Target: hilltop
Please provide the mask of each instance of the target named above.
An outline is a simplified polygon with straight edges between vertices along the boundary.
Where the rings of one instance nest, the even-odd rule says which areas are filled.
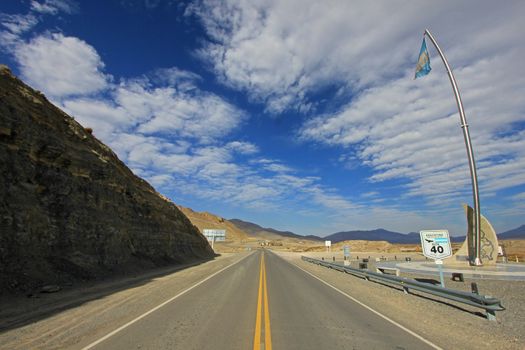
[[[270,228],[265,228],[253,223],[236,219],[228,220],[217,215],[207,212],[198,212],[182,206],[177,206],[191,221],[201,232],[205,229],[222,229],[226,230],[226,242],[216,242],[214,246],[215,251],[220,252],[230,252],[253,248],[263,245],[271,246],[276,249],[299,250],[303,250],[307,247],[315,246],[320,244],[320,238],[316,237],[315,238],[307,237],[287,231],[281,231]]]
[[[304,236],[288,231],[282,231],[271,228],[264,228],[256,224],[238,219],[230,219],[229,221],[239,228],[243,230],[249,235],[266,239],[270,240],[274,239],[293,238],[300,240],[306,240],[321,241],[322,239],[316,236]]]
[[[226,241],[214,244],[214,250],[218,252],[230,252],[242,250],[245,247],[253,247],[257,246],[257,239],[250,238],[248,234],[229,221],[221,217],[208,212],[198,212],[188,208],[179,205],[178,207],[200,231],[201,233],[205,229],[219,229],[226,230]]]

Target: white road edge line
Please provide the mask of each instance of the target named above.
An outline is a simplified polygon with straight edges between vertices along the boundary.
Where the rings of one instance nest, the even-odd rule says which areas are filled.
[[[251,253],[237,261],[223,268],[188,288],[169,299],[162,303],[130,321],[99,339],[82,348],[81,350],[88,350],[99,344],[104,341],[126,328],[159,309],[181,296],[202,284],[208,280],[222,272],[227,269],[239,263],[254,253]]]
[[[294,266],[313,277],[328,286],[355,302],[372,312],[389,322],[400,328],[410,334],[437,350],[444,350],[440,347],[411,330],[407,328],[379,312],[353,297],[334,286],[325,281],[306,270],[300,267],[295,264],[291,263]]]

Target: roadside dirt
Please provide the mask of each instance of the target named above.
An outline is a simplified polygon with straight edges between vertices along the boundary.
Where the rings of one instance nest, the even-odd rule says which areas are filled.
[[[30,298],[24,296],[12,297],[3,296],[0,302],[0,349],[12,350],[23,349],[79,349],[144,313],[219,270],[245,257],[248,253],[224,254],[211,261],[196,264],[160,269],[136,276],[88,284],[63,290],[57,293],[36,295]]]
[[[302,261],[299,254],[280,252],[279,255],[296,265],[308,271],[362,302],[445,349],[525,349],[525,301],[522,294],[525,289],[525,281],[477,281],[480,294],[491,295],[499,298],[507,310],[497,313],[497,321],[492,322],[485,319],[481,309],[476,308],[423,294],[418,295],[412,294],[407,295],[401,290],[365,280],[323,267]],[[447,281],[447,287],[462,290],[469,290],[471,281],[466,278],[465,282],[457,282]],[[402,274],[403,276],[415,278],[422,276]]]

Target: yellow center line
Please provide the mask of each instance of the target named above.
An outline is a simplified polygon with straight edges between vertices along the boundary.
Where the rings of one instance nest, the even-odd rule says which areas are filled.
[[[261,258],[260,267],[260,272],[259,285],[258,298],[257,309],[255,329],[254,342],[253,349],[256,350],[260,350],[260,346],[261,326],[261,315],[262,307],[261,309],[262,299],[262,292],[263,282],[262,284],[263,276],[263,271],[262,267],[263,265],[263,261]]]
[[[264,350],[272,350],[271,337],[270,319],[269,312],[269,307],[267,291],[266,272],[264,257],[264,252],[261,256],[259,286],[258,297],[255,330],[253,348],[255,350],[261,350],[261,334],[262,312],[264,307]],[[263,290],[264,292],[264,300],[263,297]]]
[[[263,274],[264,296],[264,302],[265,324],[265,350],[272,350],[271,333],[270,320],[269,307],[267,291],[267,287],[266,270],[264,262],[264,254],[263,257]]]

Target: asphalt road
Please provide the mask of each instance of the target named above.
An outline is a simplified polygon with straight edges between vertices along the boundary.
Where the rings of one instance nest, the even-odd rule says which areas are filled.
[[[109,329],[107,335],[83,349],[93,349],[274,349],[435,349],[435,347],[346,296],[269,251],[261,250],[255,252],[240,262],[217,274],[185,293],[137,320],[115,330]]]

